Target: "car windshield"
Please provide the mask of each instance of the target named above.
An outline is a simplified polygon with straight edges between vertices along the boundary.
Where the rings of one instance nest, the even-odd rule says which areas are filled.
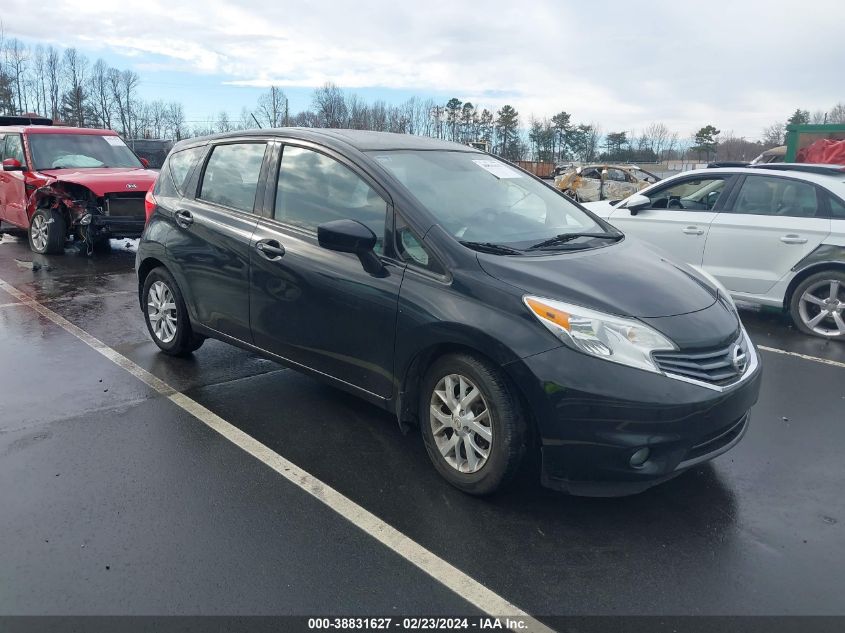
[[[142,168],[140,161],[119,137],[114,135],[51,133],[29,134],[29,144],[35,168],[40,170],[55,169],[116,167],[127,168]]]
[[[609,231],[559,193],[504,162],[488,155],[470,152],[393,150],[369,152],[371,156],[403,184],[435,217],[442,227],[463,243],[488,246],[497,245],[521,250],[540,245],[564,249],[592,247],[607,242],[606,237],[617,233]],[[552,244],[543,244],[564,235],[572,238],[557,240]]]

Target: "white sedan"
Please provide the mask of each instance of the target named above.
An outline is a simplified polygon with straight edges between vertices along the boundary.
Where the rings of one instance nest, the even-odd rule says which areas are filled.
[[[806,333],[830,339],[845,340],[845,167],[829,165],[770,164],[744,168],[723,168],[688,171],[661,181],[619,202],[607,201],[588,203],[583,205],[624,232],[651,242],[675,258],[700,268],[720,281],[736,300],[787,309],[798,327]]]

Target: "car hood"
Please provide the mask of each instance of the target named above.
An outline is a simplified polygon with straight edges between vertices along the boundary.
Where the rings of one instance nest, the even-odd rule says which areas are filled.
[[[157,176],[157,171],[140,168],[88,168],[84,169],[62,169],[40,170],[38,171],[52,180],[77,184],[84,186],[98,196],[102,196],[107,193],[120,192],[146,192],[153,184]]]
[[[582,203],[583,206],[600,217],[607,219],[615,208],[615,206],[611,204],[610,200],[601,200],[603,201],[598,201]]]
[[[706,309],[717,301],[719,291],[687,265],[674,263],[649,246],[627,235],[623,241],[595,249],[572,252],[558,252],[549,255],[512,257],[477,253],[478,262],[486,273],[527,293],[571,303],[617,315],[642,318],[655,318],[686,314]]]

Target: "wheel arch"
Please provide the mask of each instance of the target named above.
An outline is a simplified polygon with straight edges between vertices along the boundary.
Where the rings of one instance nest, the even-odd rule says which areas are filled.
[[[801,283],[809,277],[815,274],[829,270],[833,270],[841,273],[845,273],[845,261],[822,261],[811,265],[799,271],[788,284],[783,301],[783,310],[789,312],[794,292]]]
[[[152,270],[159,267],[163,267],[170,272],[166,265],[164,263],[154,256],[150,256],[141,261],[137,268],[138,292],[139,301],[142,307],[144,303],[142,295],[144,284],[147,277]]]
[[[418,404],[421,388],[421,382],[428,368],[439,359],[446,355],[464,353],[481,359],[498,368],[504,378],[519,400],[528,430],[527,442],[534,443],[538,435],[538,423],[530,407],[527,396],[503,365],[518,358],[502,358],[500,353],[498,358],[490,354],[490,347],[483,345],[483,338],[473,342],[457,338],[435,342],[420,348],[412,355],[400,377],[398,393],[396,399],[396,414],[401,428],[406,432],[410,426],[419,426],[418,411]]]

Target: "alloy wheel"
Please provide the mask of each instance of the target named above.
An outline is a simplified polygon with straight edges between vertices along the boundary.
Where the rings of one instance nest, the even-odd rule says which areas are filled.
[[[44,215],[39,213],[34,216],[32,220],[31,231],[31,238],[36,250],[41,251],[45,250],[48,242],[48,223]]]
[[[811,286],[801,295],[799,305],[799,314],[804,324],[816,334],[827,337],[845,336],[845,290],[839,280],[821,280]]]
[[[450,374],[443,377],[434,388],[430,402],[430,425],[437,448],[447,464],[457,471],[463,473],[476,473],[487,463],[492,448],[493,434],[490,411],[482,393],[476,385],[465,376],[458,374]]]
[[[166,283],[157,280],[150,287],[148,292],[147,313],[150,325],[154,335],[163,343],[169,343],[175,338],[177,331],[177,317],[176,306],[172,292]]]

